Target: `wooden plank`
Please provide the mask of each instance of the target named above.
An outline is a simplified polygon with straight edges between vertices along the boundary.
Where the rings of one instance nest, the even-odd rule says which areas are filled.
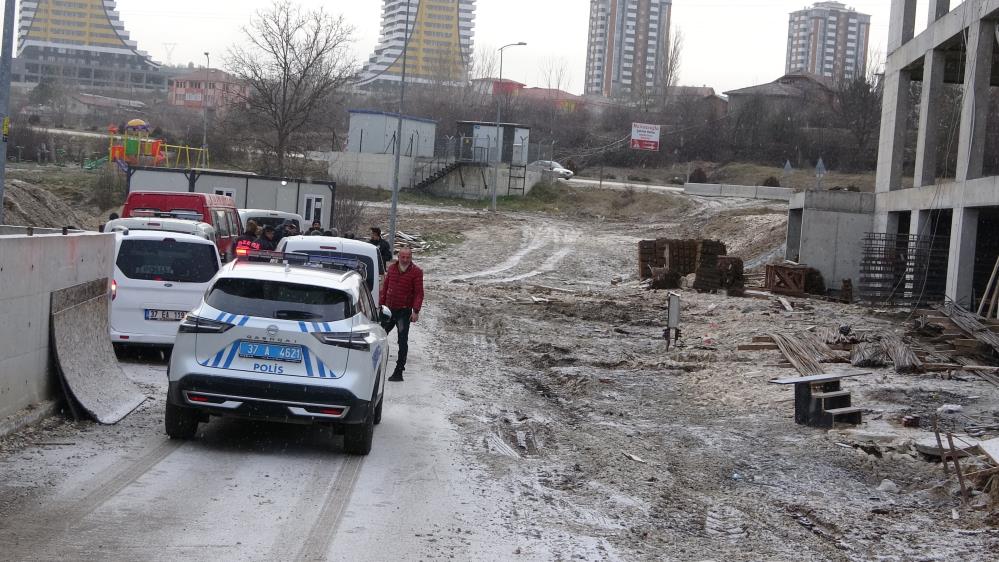
[[[773,338],[767,334],[762,336],[754,336],[751,343],[773,343]]]
[[[811,383],[830,382],[846,378],[872,374],[867,370],[866,372],[856,372],[848,373],[842,372],[813,375],[798,377],[779,379],[773,379],[768,382],[775,384],[779,384],[783,385],[792,384]]]
[[[825,410],[823,412],[836,416],[862,412],[864,408],[858,407],[845,407],[843,408],[837,408]]]
[[[747,344],[743,344],[739,345],[737,349],[740,351],[757,351],[778,350],[779,348],[776,344],[770,343],[751,343]]]
[[[848,396],[852,393],[847,390],[839,390],[841,391],[825,392],[814,392],[811,394],[812,398],[821,399],[837,398],[838,397]]]

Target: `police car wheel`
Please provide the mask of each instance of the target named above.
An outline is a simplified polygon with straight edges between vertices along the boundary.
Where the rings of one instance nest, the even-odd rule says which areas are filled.
[[[167,403],[165,414],[165,427],[167,435],[174,439],[189,439],[193,438],[197,430],[200,417],[198,413],[194,410]]]
[[[367,455],[370,451],[372,446],[375,415],[370,409],[363,422],[359,424],[347,425],[344,429],[344,450],[347,454],[356,455]]]
[[[382,417],[382,409],[384,401],[384,396],[379,402],[375,409],[374,416],[374,424],[380,424]]]

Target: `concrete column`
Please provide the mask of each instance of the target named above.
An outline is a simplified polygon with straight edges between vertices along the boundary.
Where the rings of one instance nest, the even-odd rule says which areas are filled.
[[[905,150],[907,119],[909,111],[909,98],[908,94],[911,78],[909,71],[901,70],[887,70],[885,78],[883,92],[883,103],[876,184],[876,192],[885,192],[901,188],[903,159]]]
[[[953,213],[946,288],[946,296],[965,308],[970,308],[973,301],[972,289],[979,210],[972,208],[954,208]]]
[[[920,187],[935,184],[935,178],[937,162],[939,112],[941,108],[940,100],[944,85],[945,55],[943,51],[931,50],[926,55],[924,61],[923,83],[916,153],[915,169],[913,187]]]
[[[968,39],[963,102],[956,170],[956,181],[965,181],[982,177],[986,130],[988,123],[990,83],[994,50],[996,23],[992,21],[978,20],[971,25]]]
[[[932,234],[930,225],[929,224],[932,211],[913,209],[910,218],[910,235],[927,236]]]
[[[917,1],[915,0],[892,0],[889,23],[888,55],[914,37]]]
[[[949,13],[951,1],[949,0],[930,0],[928,8],[928,25],[931,25],[948,13]]]

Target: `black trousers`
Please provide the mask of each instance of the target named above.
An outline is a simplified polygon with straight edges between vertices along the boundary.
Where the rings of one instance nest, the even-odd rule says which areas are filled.
[[[390,319],[382,324],[383,329],[385,329],[386,333],[391,333],[392,329],[397,329],[398,335],[398,346],[397,361],[395,369],[395,373],[401,373],[405,370],[408,354],[408,335],[411,322],[412,308],[404,308],[402,309],[394,309]]]

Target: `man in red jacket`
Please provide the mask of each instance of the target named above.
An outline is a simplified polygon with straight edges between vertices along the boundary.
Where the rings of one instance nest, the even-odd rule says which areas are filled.
[[[388,267],[380,289],[380,303],[391,310],[391,318],[381,326],[389,333],[395,327],[398,331],[398,353],[396,367],[389,381],[402,381],[408,354],[408,335],[411,322],[417,322],[424,298],[423,281],[423,271],[412,262],[412,249],[404,248],[398,253],[398,261]]]

